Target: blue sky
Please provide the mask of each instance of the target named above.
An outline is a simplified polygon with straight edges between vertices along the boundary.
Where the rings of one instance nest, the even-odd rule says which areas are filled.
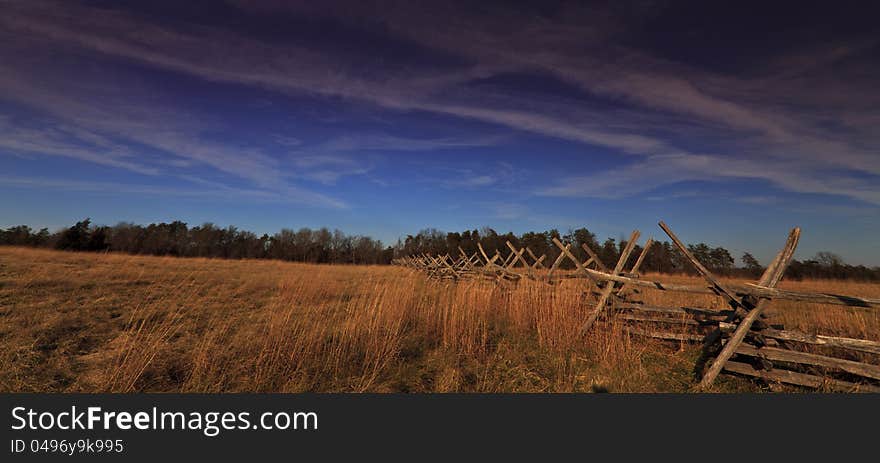
[[[822,8],[797,4],[706,6],[701,2],[576,3],[326,2],[231,1],[227,2],[50,2],[33,0],[4,2],[0,36],[0,228],[20,224],[56,228],[88,216],[98,223],[184,220],[193,225],[208,221],[268,233],[284,228],[325,226],[390,241],[428,226],[450,231],[490,226],[503,232],[587,227],[601,237],[626,235],[634,228],[661,238],[656,222],[664,219],[684,240],[725,246],[737,255],[749,250],[766,263],[794,225],[804,228],[798,257],[829,249],[855,264],[880,265],[880,43],[874,13],[835,2]]]

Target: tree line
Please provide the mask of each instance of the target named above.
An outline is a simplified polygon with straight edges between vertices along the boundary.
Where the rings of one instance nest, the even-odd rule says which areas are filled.
[[[606,266],[614,267],[627,243],[625,238],[614,239],[610,237],[600,242],[594,234],[584,227],[563,233],[555,229],[542,232],[528,232],[518,235],[512,233],[500,234],[490,228],[486,228],[447,233],[434,229],[425,229],[415,235],[408,235],[402,243],[398,243],[397,252],[402,255],[441,254],[460,255],[459,248],[469,255],[478,251],[477,243],[481,244],[490,257],[497,251],[505,258],[511,253],[505,242],[510,241],[516,248],[529,247],[537,256],[546,255],[545,265],[550,266],[561,252],[553,242],[553,238],[573,244],[571,252],[583,262],[588,258],[581,245],[587,245],[594,251]],[[830,252],[820,252],[814,258],[801,261],[794,259],[785,273],[788,279],[821,278],[849,279],[871,281],[880,281],[880,267],[855,266],[844,263],[840,257]],[[686,245],[690,252],[702,263],[713,272],[721,275],[757,279],[765,270],[755,257],[746,251],[739,259],[739,264],[727,249],[702,243]],[[652,244],[641,266],[640,272],[697,274],[690,263],[668,240]],[[631,269],[643,248],[637,243],[624,268]],[[560,266],[571,270],[575,265],[566,258]]]
[[[275,259],[313,263],[356,264],[390,264],[394,254],[394,248],[383,246],[382,242],[368,237],[357,235],[347,235],[338,230],[302,228],[298,230],[283,229],[271,236],[267,234],[260,235],[231,226],[223,228],[210,223],[192,227],[181,221],[153,223],[146,226],[129,223],[120,223],[114,226],[94,226],[88,218],[68,228],[51,233],[46,228],[36,231],[25,225],[0,230],[0,245],[30,246],[78,251],[108,251],[135,254],[188,257],[201,257],[235,259]]]
[[[192,227],[181,221],[154,223],[144,226],[125,222],[112,226],[95,226],[86,218],[67,228],[52,232],[45,228],[38,230],[22,225],[0,230],[0,245],[26,246],[79,251],[118,252],[136,254],[237,259],[271,259],[315,263],[388,265],[394,258],[422,254],[459,256],[459,248],[469,255],[478,252],[477,242],[491,255],[498,251],[505,259],[510,253],[507,240],[517,248],[528,247],[538,256],[546,255],[545,265],[549,266],[561,254],[552,239],[573,243],[572,253],[583,262],[587,257],[581,246],[588,245],[608,267],[615,265],[627,243],[625,238],[600,240],[585,227],[563,233],[555,229],[542,232],[528,232],[518,235],[511,233],[501,234],[488,227],[460,232],[444,232],[431,228],[407,236],[392,246],[385,246],[381,241],[359,235],[348,235],[338,230],[301,228],[297,230],[285,229],[272,235],[255,233],[230,226],[224,228],[208,223]],[[811,259],[792,261],[785,275],[788,279],[827,278],[880,281],[880,267],[855,266],[847,264],[838,256],[829,252],[821,252]],[[686,245],[691,253],[709,269],[720,275],[756,278],[765,270],[749,252],[739,257],[739,264],[727,249],[702,243]],[[642,264],[640,272],[696,274],[691,265],[669,241],[654,242]],[[630,269],[642,251],[641,245],[636,245],[625,267]],[[571,269],[574,265],[566,259],[562,261],[562,268]]]

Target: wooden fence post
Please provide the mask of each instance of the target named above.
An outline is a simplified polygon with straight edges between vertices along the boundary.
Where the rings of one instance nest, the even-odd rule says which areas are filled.
[[[740,323],[724,347],[714,360],[700,382],[700,388],[707,388],[711,385],[726,363],[736,351],[754,322],[759,317],[765,306],[771,299],[761,297],[755,306]],[[800,228],[794,228],[790,233],[785,246],[766,270],[759,281],[760,286],[775,287],[782,278],[792,258],[798,243],[800,234]]]
[[[702,277],[708,281],[717,294],[724,296],[735,310],[742,305],[741,301],[737,298],[735,293],[722,284],[712,273],[697,260],[687,248],[669,228],[662,220],[659,225],[672,240],[675,245],[679,250],[691,263]]]
[[[541,270],[546,268],[542,263],[542,262],[546,257],[546,255],[543,255],[539,258],[534,254],[532,250],[527,247],[526,248],[526,249],[531,258],[535,261],[535,264],[531,267],[535,268],[539,266],[540,266]]]
[[[528,275],[531,276],[531,266],[527,263],[523,257],[523,255],[525,248],[518,251],[516,249],[509,241],[506,241],[506,244],[510,249],[515,256],[511,261],[507,268],[508,270],[512,269],[515,265],[517,261],[521,261],[526,270]]]
[[[595,262],[599,270],[603,272],[608,272],[607,268],[595,252],[584,242],[581,246],[588,255],[593,262]]]
[[[633,266],[630,271],[634,278],[638,278],[638,272],[646,256],[654,242],[653,238],[649,238],[646,242],[644,247],[637,260]],[[627,288],[625,282],[621,287],[616,294],[619,297],[623,297]]]
[[[566,257],[564,252],[560,252],[559,256],[557,258],[554,262],[549,270],[547,277],[547,282],[552,285],[552,276],[554,272],[565,258]],[[564,250],[568,250],[571,246],[570,244],[566,244]]]
[[[593,324],[598,318],[604,308],[606,303],[614,290],[615,284],[613,281],[607,281],[593,311],[581,329],[581,333],[588,331]],[[614,269],[614,274],[616,275],[622,272],[640,234],[638,230],[632,231],[632,233],[629,241],[621,254],[617,263]]]
[[[555,245],[560,248],[563,254],[561,254],[565,256],[575,264],[578,271],[584,274],[594,283],[598,285],[598,281],[590,272],[585,266],[589,264],[590,260],[588,260],[586,264],[582,264],[570,251],[571,245],[564,245],[556,238],[551,239]]]

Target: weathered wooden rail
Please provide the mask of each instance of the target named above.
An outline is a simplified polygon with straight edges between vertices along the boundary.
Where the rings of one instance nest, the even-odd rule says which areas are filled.
[[[880,307],[880,299],[833,294],[790,291],[776,288],[792,258],[800,237],[800,228],[793,229],[783,247],[756,283],[739,284],[723,282],[695,258],[666,224],[660,221],[660,227],[705,281],[705,285],[682,285],[642,279],[638,271],[653,243],[653,239],[648,240],[631,269],[624,269],[641,234],[634,230],[614,267],[609,267],[586,245],[581,246],[589,258],[582,263],[571,251],[573,245],[552,239],[561,252],[549,268],[544,265],[547,256],[539,256],[526,247],[518,249],[510,242],[506,242],[509,252],[505,258],[497,249],[491,257],[479,243],[477,252],[469,255],[459,248],[459,256],[432,256],[425,254],[396,259],[393,263],[424,272],[432,278],[456,281],[467,278],[479,278],[506,284],[515,283],[525,278],[551,285],[566,279],[583,279],[589,286],[587,293],[595,297],[591,310],[580,332],[587,333],[599,319],[620,321],[628,334],[667,341],[702,344],[702,356],[695,369],[700,378],[698,389],[707,390],[721,372],[757,378],[771,384],[782,383],[815,388],[860,392],[880,392],[880,342],[868,340],[809,334],[768,325],[764,311],[773,299],[872,309]],[[676,307],[650,306],[632,298],[642,291],[666,291],[716,295],[724,301],[726,308]],[[572,272],[562,273],[560,268],[565,259],[571,261],[576,269]]]

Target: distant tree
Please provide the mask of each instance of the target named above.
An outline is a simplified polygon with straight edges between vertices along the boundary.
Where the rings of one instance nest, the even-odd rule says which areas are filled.
[[[693,245],[688,245],[687,247],[690,252],[694,257],[698,261],[707,266],[707,267],[711,267],[711,256],[712,248],[704,243],[700,243]]]
[[[619,257],[619,251],[614,238],[607,238],[598,253],[599,257],[603,262],[607,266],[613,268],[617,261]]]
[[[73,226],[62,232],[56,245],[57,249],[68,250],[87,250],[89,244],[90,232],[89,228],[91,223],[90,218],[86,218],[85,220],[78,222]]]
[[[585,228],[580,228],[571,232],[571,242],[573,243],[572,252],[582,261],[586,260],[586,252],[584,251],[582,246],[586,245],[595,252],[599,252],[601,250],[596,238],[596,235]]]
[[[741,258],[741,262],[743,263],[743,267],[750,275],[757,276],[761,274],[763,270],[763,268],[755,257],[748,252],[744,252]]]
[[[555,252],[551,252],[555,247],[548,238],[547,233],[543,233],[527,232],[522,235],[520,241],[523,247],[527,247],[535,253],[539,257],[542,255],[555,255]]]
[[[826,251],[822,251],[817,253],[813,260],[815,260],[820,265],[827,267],[836,267],[844,265],[843,259],[839,256],[831,252]]]
[[[352,238],[347,236],[343,232],[337,229],[333,233],[330,245],[331,249],[331,260],[335,262],[344,263],[354,263],[352,258],[353,254]]]
[[[47,228],[42,228],[37,233],[32,235],[30,241],[30,246],[40,247],[47,246],[51,239],[51,236]]]
[[[82,250],[95,251],[107,251],[110,247],[110,228],[105,226],[98,227],[90,231],[87,243]]]
[[[26,246],[31,244],[32,231],[30,227],[25,225],[18,226],[12,227],[6,230],[0,230],[0,243],[8,245],[19,246]]]
[[[271,242],[269,249],[269,255],[275,259],[288,260],[295,260],[299,257],[296,251],[296,246],[295,231],[285,228],[273,236]]]
[[[733,257],[730,255],[729,251],[722,247],[714,247],[709,254],[709,264],[711,269],[724,274],[729,273],[733,268],[735,262]]]
[[[137,254],[141,252],[141,244],[143,240],[144,231],[144,227],[130,223],[121,222],[112,228],[109,240],[111,250],[116,251]]]
[[[286,228],[271,236],[264,234],[258,237],[255,233],[230,226],[222,228],[208,222],[190,229],[181,221],[154,223],[145,226],[121,222],[112,227],[92,225],[89,218],[52,234],[46,227],[36,232],[28,226],[20,225],[0,230],[0,245],[52,247],[60,249],[82,251],[108,251],[138,254],[171,255],[188,257],[243,258],[264,258],[319,263],[356,264],[388,264],[397,257],[423,254],[459,256],[459,246],[469,255],[477,251],[477,242],[483,246],[490,258],[498,251],[504,260],[512,253],[504,242],[509,241],[517,248],[528,247],[538,256],[546,254],[545,265],[554,262],[561,253],[552,239],[573,243],[572,252],[578,258],[586,258],[581,245],[585,244],[595,251],[606,265],[613,266],[627,243],[624,237],[607,239],[600,245],[595,235],[585,228],[571,229],[563,236],[557,229],[540,232],[526,232],[520,235],[509,232],[500,234],[490,227],[447,233],[430,227],[398,241],[393,247],[367,236],[347,235],[339,230],[301,228],[297,232]],[[823,250],[812,259],[803,261],[793,260],[786,271],[786,279],[829,278],[880,281],[880,267],[855,266],[846,264],[839,255]],[[692,264],[668,241],[654,243],[639,271],[669,273],[686,272],[695,273]],[[686,246],[698,260],[715,272],[731,274],[735,271],[733,258],[725,248],[698,243]],[[763,270],[752,254],[744,253],[740,259],[743,265],[741,273],[755,276]],[[636,243],[625,267],[630,268],[641,252],[641,247]],[[567,258],[560,265],[570,270],[574,266]]]

